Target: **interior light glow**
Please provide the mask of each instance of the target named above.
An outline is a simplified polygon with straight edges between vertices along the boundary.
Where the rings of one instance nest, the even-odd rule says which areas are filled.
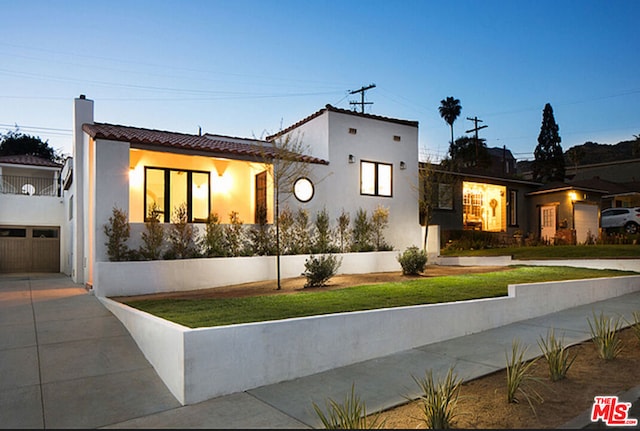
[[[144,180],[144,171],[142,165],[138,165],[134,168],[131,168],[129,172],[129,182],[131,188],[141,188],[143,184]]]

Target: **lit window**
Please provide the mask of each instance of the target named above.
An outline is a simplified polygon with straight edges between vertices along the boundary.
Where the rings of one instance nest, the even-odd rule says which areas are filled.
[[[206,172],[201,172],[181,170],[173,170],[161,168],[145,168],[145,219],[148,219],[153,210],[161,222],[170,222],[172,213],[181,205],[186,204],[189,222],[205,222],[210,212],[210,174]]]
[[[361,194],[366,195],[390,197],[392,196],[392,165],[383,163],[373,162],[361,161]]]

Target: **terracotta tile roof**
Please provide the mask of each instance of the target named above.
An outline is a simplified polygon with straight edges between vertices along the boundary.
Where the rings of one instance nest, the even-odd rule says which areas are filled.
[[[140,128],[102,123],[83,124],[83,131],[89,134],[94,139],[102,139],[161,147],[191,150],[233,157],[275,158],[278,154],[267,141],[218,136],[214,135],[193,135],[174,132]],[[326,160],[300,154],[291,156],[298,161],[317,164],[329,164]]]
[[[335,112],[350,115],[366,118],[395,123],[414,127],[418,127],[419,122],[415,121],[398,119],[376,115],[357,112],[355,111],[338,108],[328,104],[325,107],[285,129],[275,134],[265,137],[269,141],[277,137],[287,133],[294,129],[326,112]]]
[[[59,168],[63,166],[58,163],[39,157],[31,155],[10,155],[8,156],[0,156],[0,163],[13,164],[25,165],[47,167],[54,167]]]

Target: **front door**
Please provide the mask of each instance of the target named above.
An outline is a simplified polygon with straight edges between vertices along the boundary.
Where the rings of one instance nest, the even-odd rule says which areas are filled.
[[[556,233],[556,205],[548,205],[546,206],[542,206],[540,211],[541,227],[541,238],[546,241],[550,241],[552,244]]]

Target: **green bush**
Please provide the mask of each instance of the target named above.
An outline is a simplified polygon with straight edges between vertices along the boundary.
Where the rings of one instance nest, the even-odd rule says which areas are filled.
[[[372,213],[370,224],[371,224],[372,236],[377,251],[385,251],[392,250],[392,246],[386,243],[384,236],[383,231],[388,225],[389,215],[389,209],[380,205]]]
[[[161,258],[164,239],[164,228],[162,223],[160,223],[159,212],[158,208],[154,202],[150,207],[148,216],[145,222],[145,231],[142,232],[142,239],[143,243],[139,250],[139,253],[143,259],[150,260],[157,260]]]
[[[201,240],[201,246],[204,256],[209,257],[216,257],[225,256],[226,252],[224,246],[224,231],[223,227],[220,223],[220,219],[218,213],[212,212],[209,216],[206,223],[205,232]]]
[[[350,217],[349,213],[344,211],[344,208],[337,220],[338,225],[337,230],[339,241],[339,245],[340,251],[344,253],[350,249],[350,232],[349,228],[350,222]]]
[[[375,247],[373,243],[373,227],[368,217],[367,211],[361,208],[356,213],[351,233],[352,237],[352,241],[351,250],[354,252],[366,252],[375,250]]]
[[[169,248],[165,254],[165,259],[186,259],[199,257],[197,242],[197,233],[192,223],[188,223],[188,213],[186,203],[183,203],[174,210],[171,227],[169,231]]]
[[[530,369],[538,359],[527,362],[524,359],[528,346],[522,347],[518,339],[514,339],[512,343],[512,350],[511,359],[507,354],[506,380],[507,378],[507,399],[508,403],[519,403],[520,399],[516,396],[519,392],[529,404],[535,414],[535,409],[533,405],[532,400],[543,402],[542,396],[531,386],[525,387],[525,383],[532,381],[535,382],[540,382],[539,378],[533,376],[529,373]]]
[[[398,255],[397,259],[402,267],[403,273],[405,275],[417,275],[425,270],[427,262],[427,256],[425,251],[415,246],[410,246],[403,253]]]
[[[129,249],[126,243],[130,235],[130,226],[127,219],[127,214],[124,210],[114,207],[112,210],[112,215],[109,219],[109,223],[104,225],[104,232],[108,240],[105,244],[107,247],[107,252],[110,261],[121,261],[128,260],[130,253]]]
[[[338,260],[335,256],[329,254],[327,255],[321,255],[318,257],[310,256],[305,262],[305,268],[306,270],[302,275],[306,277],[307,281],[304,287],[306,288],[313,287],[319,287],[324,286],[329,279],[335,275],[342,262],[342,259]]]
[[[245,235],[243,226],[243,222],[239,217],[238,212],[232,211],[229,215],[230,223],[224,226],[224,238],[225,248],[229,256],[234,257],[245,255]]]

